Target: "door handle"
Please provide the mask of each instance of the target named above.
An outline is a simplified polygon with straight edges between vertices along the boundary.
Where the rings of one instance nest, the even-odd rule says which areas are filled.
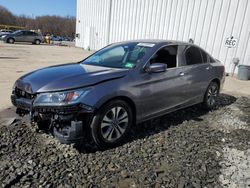
[[[179,74],[180,76],[184,76],[186,74],[184,72],[180,72]]]

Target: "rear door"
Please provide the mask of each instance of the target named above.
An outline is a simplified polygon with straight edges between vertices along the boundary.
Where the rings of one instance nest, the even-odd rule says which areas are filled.
[[[184,59],[181,66],[188,68],[188,72],[187,73],[189,76],[189,84],[188,82],[189,87],[187,89],[186,95],[187,101],[190,101],[190,103],[200,102],[202,100],[208,85],[211,79],[211,70],[212,68],[208,61],[208,59],[207,55],[204,51],[197,47],[196,46],[186,45],[183,51],[183,55]]]
[[[26,31],[26,35],[25,38],[26,36],[25,40],[27,40],[24,42],[34,42],[36,36],[35,35],[36,33],[30,31]]]

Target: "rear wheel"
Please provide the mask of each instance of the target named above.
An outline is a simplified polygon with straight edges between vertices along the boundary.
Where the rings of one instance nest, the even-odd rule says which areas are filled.
[[[211,110],[209,109],[213,109],[214,108],[216,104],[216,100],[218,96],[219,92],[219,85],[215,82],[211,82],[207,89],[204,99],[203,103],[205,108]]]
[[[9,43],[14,44],[15,40],[12,38],[10,38],[6,41]]]
[[[34,44],[38,45],[42,42],[40,40],[36,39],[34,43]]]
[[[96,115],[93,119],[90,127],[91,129],[91,135],[95,143],[101,148],[113,147],[119,145],[124,139],[130,129],[131,126],[133,121],[133,117],[132,112],[130,107],[126,102],[119,100],[115,100],[108,103],[99,110]]]

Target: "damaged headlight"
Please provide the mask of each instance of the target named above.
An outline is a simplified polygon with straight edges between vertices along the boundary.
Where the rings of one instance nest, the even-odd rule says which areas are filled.
[[[75,90],[73,91],[69,91],[50,93],[46,93],[38,94],[38,95],[34,102],[34,106],[58,106],[74,104],[78,103],[80,98],[84,97],[89,91],[90,90]]]

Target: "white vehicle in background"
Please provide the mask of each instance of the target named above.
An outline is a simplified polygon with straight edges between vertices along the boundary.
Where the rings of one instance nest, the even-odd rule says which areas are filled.
[[[0,31],[0,36],[2,39],[2,36],[12,33],[14,31],[3,29],[1,30]]]

